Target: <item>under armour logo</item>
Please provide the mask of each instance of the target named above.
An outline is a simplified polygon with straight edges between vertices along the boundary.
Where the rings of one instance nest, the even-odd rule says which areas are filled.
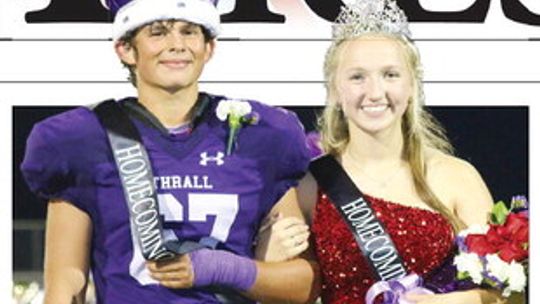
[[[224,164],[224,160],[223,159],[225,155],[222,151],[217,152],[216,156],[210,156],[209,157],[208,152],[205,151],[200,154],[201,159],[199,163],[199,164],[203,166],[207,166],[209,161],[217,162],[215,163],[219,166],[220,166]]]

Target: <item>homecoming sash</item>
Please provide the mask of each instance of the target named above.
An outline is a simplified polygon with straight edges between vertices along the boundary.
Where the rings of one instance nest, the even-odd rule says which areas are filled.
[[[130,215],[130,221],[132,237],[139,243],[144,258],[148,260],[158,260],[170,258],[179,254],[183,254],[200,249],[204,247],[215,249],[219,241],[211,237],[203,237],[199,242],[172,240],[168,241],[164,240],[162,232],[162,224],[158,206],[158,200],[154,182],[151,163],[139,133],[128,116],[117,102],[113,100],[107,100],[98,104],[93,109],[101,123],[105,127],[123,188],[125,199]],[[211,286],[205,289],[214,294],[219,301],[224,304],[233,304],[252,303],[252,301],[235,292],[224,288]],[[209,100],[202,99],[202,106],[196,111],[195,124],[201,117],[202,111]]]
[[[131,121],[129,117],[114,100],[107,100],[100,103],[93,109],[101,123],[105,127],[123,188],[124,196],[129,212],[132,237],[139,243],[144,258],[148,260],[159,260],[173,257],[177,254],[183,254],[204,247],[214,247],[211,240],[202,239],[200,243],[189,241],[182,242],[178,241],[167,241],[163,239],[161,218],[159,211],[157,194],[155,188],[151,163],[138,131]]]
[[[345,222],[353,235],[358,246],[361,250],[377,279],[386,281],[403,277],[407,272],[400,255],[386,229],[376,216],[369,201],[364,198],[362,193],[356,186],[341,166],[333,156],[326,155],[316,159],[310,163],[310,171],[316,180],[320,188],[327,194]]]

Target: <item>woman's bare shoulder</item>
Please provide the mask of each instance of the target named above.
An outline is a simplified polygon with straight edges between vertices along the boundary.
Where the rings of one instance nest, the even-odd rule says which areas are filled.
[[[485,220],[485,214],[490,210],[492,202],[492,198],[486,185],[480,174],[477,170],[470,162],[455,156],[443,153],[439,151],[430,151],[426,158],[427,170],[427,179],[430,186],[439,199],[459,216],[467,225],[474,223],[483,223]]]
[[[458,157],[433,149],[429,149],[426,154],[426,162],[428,175],[436,175],[439,177],[452,178],[456,178],[459,180],[465,176],[477,175],[478,173],[475,167],[467,161]]]

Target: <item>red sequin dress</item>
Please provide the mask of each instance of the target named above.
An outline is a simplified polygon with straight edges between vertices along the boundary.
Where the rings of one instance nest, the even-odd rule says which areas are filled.
[[[352,234],[333,204],[325,194],[320,193],[313,217],[312,228],[316,251],[322,274],[322,287],[321,296],[324,304],[333,303],[345,304],[350,303],[363,304],[366,292],[376,280],[356,243]],[[414,272],[422,276],[438,267],[450,253],[453,247],[453,230],[448,221],[440,214],[427,210],[407,206],[364,195],[365,199],[370,201],[377,217],[386,228],[402,258],[408,272]]]

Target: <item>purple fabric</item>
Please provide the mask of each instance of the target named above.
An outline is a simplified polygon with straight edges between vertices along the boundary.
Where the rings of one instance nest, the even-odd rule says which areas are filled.
[[[383,293],[385,295],[383,303],[388,304],[392,303],[399,304],[409,304],[409,302],[399,297],[408,292],[420,294],[428,294],[427,292],[435,293],[439,294],[444,293],[474,289],[480,287],[469,280],[457,280],[457,269],[453,262],[454,255],[452,254],[436,269],[429,274],[425,276],[423,282],[421,278],[416,275],[410,275],[398,280],[388,281],[390,282],[382,281],[375,284],[369,289],[366,295],[366,304],[371,304],[378,294]]]
[[[490,274],[491,273],[486,270],[482,271],[482,276],[485,278],[487,278],[493,282],[495,288],[499,289],[500,290],[504,289],[504,282],[503,282],[495,276]]]
[[[452,253],[443,263],[440,267],[430,273],[429,275],[425,276],[424,286],[428,288],[436,293],[446,293],[454,291],[463,290],[469,290],[474,288],[478,288],[478,286],[468,279],[466,280],[457,280],[457,269],[453,262],[454,256]]]
[[[209,108],[204,113],[200,123],[189,136],[176,136],[168,135],[137,118],[133,119],[142,137],[152,162],[156,188],[160,198],[160,212],[171,209],[163,218],[163,227],[169,237],[197,242],[204,237],[212,236],[221,239],[219,247],[245,257],[253,257],[252,245],[257,225],[288,188],[296,185],[298,179],[305,174],[309,161],[304,132],[295,116],[289,112],[273,108],[250,100],[253,110],[260,114],[259,124],[243,127],[238,136],[238,148],[230,157],[224,157],[221,164],[216,157],[225,149],[227,126],[215,116],[215,108],[223,96],[210,95]],[[91,262],[98,304],[149,303],[219,303],[214,294],[206,289],[168,289],[151,280],[144,266],[145,260],[136,254],[141,252],[131,236],[129,216],[118,175],[105,134],[94,114],[87,108],[78,108],[47,119],[35,125],[28,140],[26,155],[21,167],[26,180],[32,191],[47,200],[54,198],[67,200],[90,216],[93,223]],[[197,209],[199,202],[208,203],[207,198],[220,200],[221,194],[232,200],[220,210]],[[233,220],[227,232],[218,227],[216,212]]]
[[[257,270],[256,263],[251,259],[239,256],[229,252],[221,250],[212,250],[204,248],[189,253],[191,260],[195,278],[194,287],[201,287],[213,285],[225,286],[239,290],[245,291],[251,288],[255,282],[257,275]]]
[[[126,4],[132,1],[133,0],[106,0],[106,4],[113,16],[115,16],[120,8],[124,6]],[[208,0],[215,6],[217,6],[217,3],[220,1],[218,0]]]
[[[106,3],[113,16],[115,16],[119,9],[126,4],[132,1],[130,0],[106,0]]]
[[[422,278],[414,273],[401,278],[388,281],[380,281],[374,284],[366,293],[366,304],[372,304],[378,295],[383,294],[384,298],[383,304],[414,304],[402,297],[408,294],[418,294],[423,295],[433,294],[433,292],[427,289],[422,287]]]
[[[468,252],[468,248],[465,243],[465,237],[459,236],[460,235],[456,236],[456,243],[458,247],[459,251],[464,252]]]
[[[321,137],[319,133],[314,131],[310,132],[308,132],[306,136],[307,143],[311,159],[312,158],[314,158],[322,154],[323,154],[323,150],[322,150],[320,142],[321,142]]]

